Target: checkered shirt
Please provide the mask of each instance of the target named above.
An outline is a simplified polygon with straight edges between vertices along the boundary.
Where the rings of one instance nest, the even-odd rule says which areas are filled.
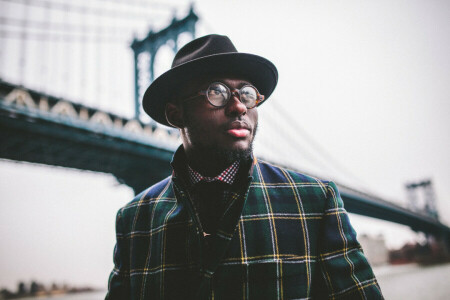
[[[187,166],[190,185],[190,191],[193,203],[198,214],[203,230],[208,234],[215,233],[218,220],[222,214],[227,204],[238,195],[231,191],[231,187],[235,180],[239,167],[239,161],[236,161],[218,175],[214,177],[203,176],[188,165]]]
[[[194,170],[188,165],[188,172],[191,185],[195,185],[197,183],[201,181],[211,182],[216,181],[221,181],[230,185],[232,185],[235,179],[237,172],[239,168],[239,161],[235,161],[235,162],[217,176],[213,177],[202,176],[201,174]]]

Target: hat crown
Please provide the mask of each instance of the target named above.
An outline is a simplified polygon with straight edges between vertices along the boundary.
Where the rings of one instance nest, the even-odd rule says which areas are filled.
[[[154,80],[145,92],[143,99],[143,106],[145,111],[152,119],[161,124],[168,126],[173,126],[167,121],[165,112],[167,103],[176,96],[175,90],[182,86],[189,78],[204,78],[209,77],[226,76],[246,79],[250,82],[268,99],[277,85],[278,73],[276,67],[268,60],[260,56],[252,54],[238,52],[229,38],[225,36],[213,34],[201,37],[190,42],[180,49],[177,53],[173,61],[171,69],[167,71]]]
[[[231,41],[227,36],[212,34],[194,40],[190,42],[181,48],[177,53],[174,59],[172,64],[172,68],[190,61],[204,57],[218,54],[227,53],[236,53],[237,50]]]

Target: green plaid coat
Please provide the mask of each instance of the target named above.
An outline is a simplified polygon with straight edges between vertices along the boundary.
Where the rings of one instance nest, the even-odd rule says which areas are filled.
[[[341,198],[334,183],[323,181],[255,160],[244,192],[233,198],[219,222],[219,231],[212,238],[208,254],[204,252],[205,242],[195,209],[182,183],[178,178],[171,176],[144,191],[118,212],[116,222],[117,242],[114,253],[115,266],[110,276],[108,293],[106,299],[314,299],[383,299],[378,284],[356,238],[356,234],[350,223]]]

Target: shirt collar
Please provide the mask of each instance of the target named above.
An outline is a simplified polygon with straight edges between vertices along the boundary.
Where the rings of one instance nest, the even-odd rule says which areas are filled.
[[[235,161],[235,162],[231,164],[231,165],[218,175],[214,177],[210,177],[201,175],[201,174],[194,170],[188,165],[188,172],[190,181],[192,185],[194,185],[199,182],[201,181],[210,182],[219,181],[232,185],[236,177],[237,172],[239,168],[239,161]]]
[[[174,179],[187,188],[190,184],[187,159],[184,150],[183,145],[180,145],[173,155],[171,163],[172,169],[172,175]],[[254,164],[256,164],[256,158],[252,155],[249,161],[245,162],[239,162],[241,171],[238,170],[236,176],[232,181],[238,181],[242,178],[252,177],[253,172]],[[247,170],[248,167],[248,172],[243,169]]]

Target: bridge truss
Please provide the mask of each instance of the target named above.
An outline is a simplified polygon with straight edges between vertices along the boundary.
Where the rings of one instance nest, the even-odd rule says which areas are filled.
[[[133,188],[136,193],[169,175],[172,154],[179,142],[177,133],[166,131],[156,126],[152,127],[134,119],[128,120],[118,116],[52,97],[8,83],[0,81],[0,157],[6,159],[31,162],[113,174],[119,181]],[[424,213],[410,210],[372,195],[362,193],[348,187],[338,184],[347,210],[353,213],[406,225],[414,230],[440,237],[450,243],[450,228]]]

